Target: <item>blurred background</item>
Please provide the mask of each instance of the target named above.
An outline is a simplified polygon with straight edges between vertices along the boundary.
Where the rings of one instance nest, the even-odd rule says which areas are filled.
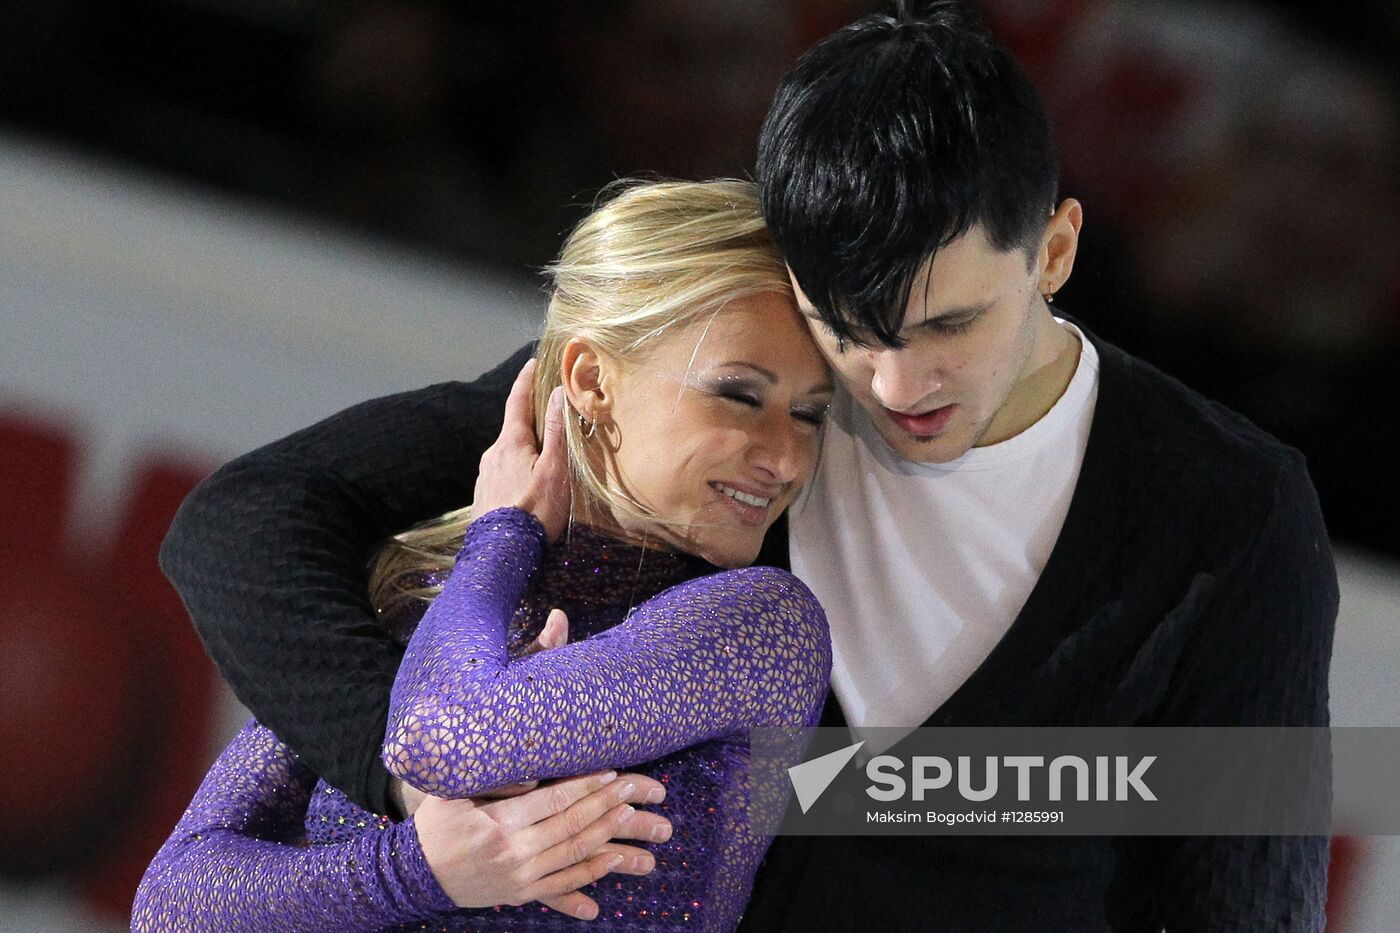
[[[159,541],[183,494],[218,463],[366,397],[479,374],[532,336],[544,306],[537,273],[603,183],[640,172],[686,177],[751,174],[756,133],[778,78],[806,45],[878,4],[853,0],[539,0],[531,4],[428,0],[7,0],[0,7],[0,573],[0,929],[119,931],[140,873],[243,713],[220,684],[154,559]],[[976,4],[1040,86],[1056,126],[1067,195],[1083,201],[1087,219],[1077,272],[1057,303],[1099,333],[1241,412],[1307,455],[1338,554],[1343,595],[1332,681],[1336,724],[1400,725],[1400,366],[1400,8],[1390,0],[1367,3],[983,0]],[[1400,839],[1335,840],[1331,928],[1345,932],[1400,930]]]

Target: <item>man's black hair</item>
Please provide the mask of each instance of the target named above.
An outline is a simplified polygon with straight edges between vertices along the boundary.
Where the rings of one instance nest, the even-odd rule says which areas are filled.
[[[875,340],[889,346],[903,346],[898,335],[917,273],[938,250],[980,222],[996,249],[1035,249],[1055,203],[1058,172],[1050,128],[1039,98],[1024,71],[962,3],[939,0],[925,4],[899,3],[894,13],[865,16],[811,47],[784,78],[761,131],[757,166],[764,216],[799,285],[828,326],[846,341]]]

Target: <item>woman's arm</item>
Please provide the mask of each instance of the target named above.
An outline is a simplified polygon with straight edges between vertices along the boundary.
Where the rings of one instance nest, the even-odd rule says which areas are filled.
[[[693,744],[760,726],[802,726],[812,719],[824,699],[832,659],[824,614],[809,590],[790,574],[767,567],[719,573],[675,587],[638,606],[627,621],[590,639],[513,661],[507,657],[505,630],[543,547],[544,532],[537,519],[520,509],[506,508],[487,513],[470,526],[453,575],[423,618],[409,645],[393,694],[383,759],[391,772],[425,792],[444,797],[465,797],[499,785],[647,761]]]
[[[256,931],[260,933],[306,933],[334,928],[340,933],[377,930],[398,923],[428,919],[455,906],[437,883],[420,845],[413,821],[391,823],[346,842],[306,848],[302,823],[316,778],[269,729],[250,721],[216,761],[172,835],[157,854],[139,885],[132,913],[133,931]]]
[[[651,801],[664,790],[658,782],[638,775],[590,774],[505,799],[483,802],[426,798],[412,820],[399,824],[384,821],[352,840],[307,848],[303,827],[308,801],[318,778],[265,727],[250,721],[215,763],[185,814],[146,872],[132,908],[133,931],[250,931],[375,930],[434,917],[458,907],[482,907],[538,901],[571,916],[592,918],[597,904],[578,891],[609,873],[647,874],[652,868],[650,855],[634,847],[609,843],[610,838],[649,838],[658,820],[650,814],[630,813],[626,802]]]

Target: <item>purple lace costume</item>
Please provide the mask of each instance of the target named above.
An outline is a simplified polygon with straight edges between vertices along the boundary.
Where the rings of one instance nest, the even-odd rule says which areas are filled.
[[[748,830],[748,729],[816,724],[830,677],[830,647],[823,613],[810,592],[788,573],[764,567],[722,572],[693,557],[642,550],[581,528],[544,553],[540,524],[523,511],[502,508],[471,524],[453,573],[411,637],[393,694],[383,757],[393,773],[436,797],[467,797],[501,785],[625,766],[666,783],[668,798],[659,808],[674,824],[670,841],[653,846],[657,867],[648,877],[609,876],[588,891],[600,904],[599,923],[614,929],[731,929],[737,924],[768,841]],[[213,766],[186,813],[147,871],[133,909],[133,930],[197,929],[287,931],[580,929],[580,922],[536,905],[476,910],[456,910],[428,869],[411,819],[400,824],[360,809],[315,777],[270,731],[253,721],[238,735]],[[556,606],[570,616],[570,645],[516,659]]]

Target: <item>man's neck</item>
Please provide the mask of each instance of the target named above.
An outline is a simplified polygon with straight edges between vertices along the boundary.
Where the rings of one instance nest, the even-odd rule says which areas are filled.
[[[988,446],[1008,440],[1029,428],[1046,415],[1064,394],[1075,374],[1081,351],[1079,340],[1072,331],[1058,322],[1048,313],[1024,374],[982,438],[976,446]]]

